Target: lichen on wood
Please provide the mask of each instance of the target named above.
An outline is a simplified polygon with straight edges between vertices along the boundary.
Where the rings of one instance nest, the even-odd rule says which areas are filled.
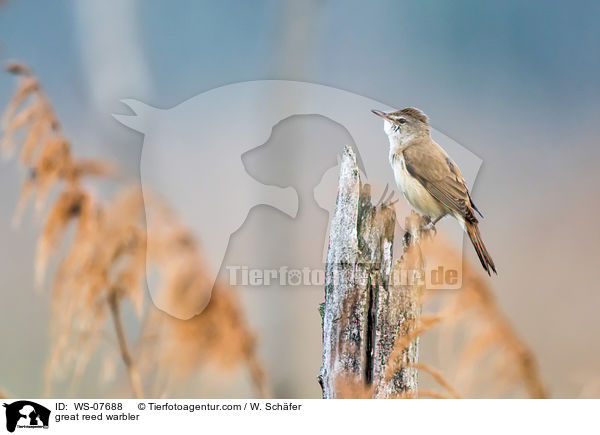
[[[420,311],[420,303],[422,263],[418,243],[419,228],[412,225],[413,220],[408,219],[402,258],[395,265],[392,258],[396,217],[393,205],[374,206],[371,201],[370,186],[362,184],[354,152],[346,146],[341,163],[336,208],[331,222],[326,270],[325,301],[322,308],[323,330],[323,360],[319,378],[324,398],[345,397],[340,392],[349,384],[362,386],[362,396],[377,397],[393,397],[416,391],[417,375],[414,365],[418,359],[418,345],[416,339],[403,351],[398,369],[390,379],[385,379],[385,370],[395,342],[400,336],[406,336],[415,325]],[[400,278],[397,283],[392,282],[394,277]]]

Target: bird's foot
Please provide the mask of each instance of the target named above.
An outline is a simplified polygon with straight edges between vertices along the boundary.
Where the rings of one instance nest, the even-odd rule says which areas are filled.
[[[437,234],[437,230],[434,223],[429,217],[425,216],[423,218],[423,223],[420,228],[420,234],[425,237],[433,237]]]

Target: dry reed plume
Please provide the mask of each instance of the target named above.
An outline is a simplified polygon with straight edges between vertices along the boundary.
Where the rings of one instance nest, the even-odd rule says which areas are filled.
[[[418,391],[417,397],[465,397],[477,393],[497,397],[501,394],[523,389],[529,398],[547,398],[548,394],[541,378],[534,355],[517,334],[498,306],[487,279],[473,269],[469,263],[463,262],[462,289],[454,292],[428,292],[427,298],[430,305],[442,305],[435,313],[422,315],[410,334],[398,337],[386,368],[386,378],[390,379],[399,368],[399,355],[416,338],[437,326],[440,331],[440,348],[444,351],[442,356],[445,361],[456,361],[451,382],[436,369],[428,365],[417,364],[415,368],[429,373],[445,391],[444,393]],[[448,243],[437,237],[422,239],[421,246],[424,258],[436,264],[456,264],[456,257],[461,254],[453,250]]]
[[[211,284],[205,273],[205,264],[193,236],[160,199],[154,197],[146,204],[138,186],[125,188],[110,200],[104,201],[92,194],[84,182],[91,176],[106,177],[115,173],[113,166],[96,160],[77,159],[73,154],[71,145],[64,135],[54,110],[36,78],[24,64],[12,63],[6,69],[18,78],[18,86],[2,118],[3,135],[0,144],[4,154],[11,155],[20,147],[20,160],[27,170],[14,218],[17,224],[31,198],[40,214],[51,191],[57,191],[56,199],[49,205],[37,246],[35,262],[35,282],[38,287],[43,284],[50,259],[64,249],[55,273],[51,296],[50,354],[45,373],[45,392],[49,395],[54,381],[70,378],[72,387],[77,386],[90,360],[106,336],[106,317],[111,317],[117,344],[135,396],[144,397],[150,373],[159,372],[159,379],[185,378],[208,362],[226,368],[246,364],[258,393],[265,396],[269,394],[264,372],[257,358],[255,340],[247,325],[235,293],[222,285],[217,285],[211,297]],[[146,266],[159,273],[160,299],[176,314],[180,308],[196,307],[199,314],[188,320],[180,320],[144,303]],[[124,303],[131,303],[144,327],[135,346],[129,344],[121,313]],[[152,220],[154,238],[147,238],[146,214],[150,209],[158,218]],[[155,394],[166,396],[172,383],[167,382]],[[71,236],[70,226],[75,227]]]

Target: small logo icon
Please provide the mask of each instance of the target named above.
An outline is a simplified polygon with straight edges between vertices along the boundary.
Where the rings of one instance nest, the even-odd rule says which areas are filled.
[[[16,428],[48,428],[50,415],[51,411],[45,407],[31,401],[22,400],[8,404],[4,404],[6,416],[6,427],[9,432],[14,432]]]

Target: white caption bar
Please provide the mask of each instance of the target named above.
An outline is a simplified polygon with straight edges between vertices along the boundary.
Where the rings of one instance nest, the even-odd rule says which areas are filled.
[[[85,400],[6,399],[0,401],[5,407],[0,410],[2,429],[22,435],[29,433],[41,434],[52,433],[68,434],[171,433],[206,433],[213,430],[223,433],[242,433],[279,434],[293,429],[294,433],[375,433],[379,430],[389,430],[393,433],[426,434],[432,433],[489,434],[539,433],[543,430],[552,433],[573,433],[597,431],[598,422],[595,416],[600,404],[598,400],[353,400],[214,400],[210,399],[190,400],[175,399],[171,400]]]

